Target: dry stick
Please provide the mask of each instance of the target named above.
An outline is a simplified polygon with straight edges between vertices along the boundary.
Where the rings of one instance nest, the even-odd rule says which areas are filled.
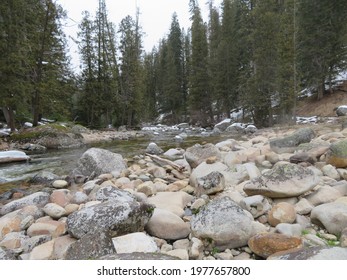
[[[162,166],[167,165],[169,165],[175,169],[180,172],[183,172],[185,168],[186,167],[177,164],[167,159],[165,159],[155,155],[153,155],[146,153],[147,157],[148,155],[149,157],[160,165]]]

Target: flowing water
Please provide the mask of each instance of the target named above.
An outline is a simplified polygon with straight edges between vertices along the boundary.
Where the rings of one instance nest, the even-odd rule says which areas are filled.
[[[32,177],[39,172],[45,170],[60,176],[69,174],[76,166],[78,160],[87,149],[91,147],[96,147],[103,148],[122,155],[125,158],[130,158],[136,155],[144,154],[147,146],[150,142],[154,142],[165,151],[171,148],[186,148],[198,143],[208,142],[212,143],[216,143],[224,139],[220,137],[206,137],[196,136],[188,137],[184,142],[178,142],[174,140],[174,136],[170,134],[162,136],[150,136],[129,140],[118,140],[110,142],[81,147],[82,148],[71,149],[49,150],[44,153],[29,154],[31,160],[25,163],[18,163],[4,164],[0,165],[0,184],[11,182],[20,182]]]

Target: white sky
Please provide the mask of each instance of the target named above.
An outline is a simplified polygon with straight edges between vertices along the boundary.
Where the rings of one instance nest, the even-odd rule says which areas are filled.
[[[136,3],[140,10],[140,23],[142,30],[145,34],[143,40],[144,47],[145,51],[151,51],[154,46],[158,44],[159,40],[165,36],[169,30],[173,13],[177,13],[180,26],[186,30],[191,26],[189,11],[189,0],[106,0],[106,4],[110,21],[116,24],[116,29],[122,19],[129,15],[135,18],[136,10]],[[61,4],[68,14],[69,19],[64,30],[69,37],[77,38],[78,25],[82,18],[82,11],[88,10],[93,17],[98,5],[99,0],[57,0],[57,3]],[[77,46],[69,39],[70,53],[72,60],[73,65],[79,65],[78,59]],[[199,5],[203,13],[205,22],[207,20],[207,0],[199,0]],[[222,0],[214,0],[216,6],[219,7]]]

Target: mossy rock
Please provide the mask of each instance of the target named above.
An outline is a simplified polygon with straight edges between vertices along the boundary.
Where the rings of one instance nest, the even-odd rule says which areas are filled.
[[[57,149],[62,148],[78,147],[84,144],[82,135],[78,133],[74,133],[70,127],[60,124],[57,123],[53,124],[49,124],[31,128],[25,129],[11,135],[11,140],[15,142],[26,143],[31,143],[43,145],[47,148]]]
[[[11,140],[16,141],[27,142],[33,140],[31,139],[36,139],[40,138],[44,136],[55,136],[62,133],[67,133],[71,130],[65,126],[58,124],[47,124],[49,125],[44,125],[36,127],[23,129],[18,132],[12,134],[11,136]]]
[[[271,149],[277,153],[292,152],[294,152],[297,147],[298,146],[303,143],[309,143],[315,136],[315,135],[314,131],[310,128],[301,128],[296,131],[292,134],[288,136],[282,138],[272,139],[270,141],[270,145]]]
[[[332,165],[338,168],[343,168],[347,167],[347,140],[342,140],[337,142],[336,142],[331,145],[329,150],[328,153],[327,163]]]

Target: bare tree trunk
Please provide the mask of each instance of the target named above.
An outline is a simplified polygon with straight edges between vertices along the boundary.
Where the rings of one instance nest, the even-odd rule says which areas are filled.
[[[322,82],[318,85],[318,87],[317,100],[321,100],[323,97],[325,90],[325,85],[324,81]]]
[[[12,108],[10,107],[3,107],[2,109],[8,126],[9,126],[12,132],[15,131],[15,121],[14,112]]]

